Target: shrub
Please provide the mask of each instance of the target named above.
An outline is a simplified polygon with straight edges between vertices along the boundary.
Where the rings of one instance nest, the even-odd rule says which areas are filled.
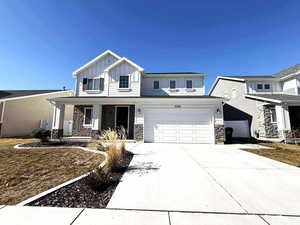
[[[40,128],[36,128],[38,129],[34,129],[32,132],[32,137],[37,138],[38,138],[43,142],[47,142],[49,138],[51,135],[51,131],[49,130],[44,129]]]
[[[120,150],[119,152],[117,149],[116,143],[115,143],[108,145],[108,149],[107,151],[105,168],[106,172],[111,172],[119,167],[120,162],[121,158]]]

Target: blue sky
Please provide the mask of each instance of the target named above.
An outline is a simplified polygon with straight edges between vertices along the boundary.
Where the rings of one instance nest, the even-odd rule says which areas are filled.
[[[70,73],[108,48],[120,55],[128,58],[145,68],[147,72],[173,72],[187,71],[204,72],[210,74],[206,79],[206,86],[207,92],[217,75],[265,75],[272,74],[300,62],[300,18],[299,13],[300,1],[281,0],[265,1],[258,0],[244,1],[223,0],[195,1],[174,1],[153,0],[149,1],[133,0],[127,1],[101,0],[89,1],[69,0],[0,0],[0,89],[59,89],[65,86],[71,90],[74,86],[74,81]]]

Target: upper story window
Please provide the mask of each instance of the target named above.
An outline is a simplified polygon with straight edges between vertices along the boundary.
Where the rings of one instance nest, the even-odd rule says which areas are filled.
[[[277,121],[277,119],[275,107],[271,107],[273,108],[270,108],[271,118],[271,123],[276,123]]]
[[[159,82],[160,81],[157,80],[153,81],[153,89],[159,89]]]
[[[270,88],[270,84],[264,84],[264,89],[269,90]]]
[[[84,120],[83,125],[87,126],[91,126],[92,124],[92,107],[85,107],[84,110]]]
[[[174,80],[170,80],[170,89],[175,89],[176,87],[176,81]]]
[[[96,91],[104,90],[104,78],[96,78],[92,79],[84,78],[83,81],[83,91],[93,91],[98,90]]]
[[[263,88],[263,84],[257,84],[257,88],[258,90],[262,90]]]
[[[129,88],[129,76],[120,76],[119,84],[119,88]]]
[[[191,89],[193,86],[192,80],[186,80],[186,88]]]

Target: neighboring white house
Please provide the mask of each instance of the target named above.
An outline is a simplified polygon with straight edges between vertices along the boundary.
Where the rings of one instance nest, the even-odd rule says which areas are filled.
[[[242,121],[248,121],[248,123],[243,123],[244,129],[249,129],[249,134],[254,137],[273,138],[279,138],[284,139],[291,135],[292,130],[300,129],[300,64],[299,64],[270,76],[218,76],[209,93],[210,96],[224,97],[228,100],[224,106],[224,117],[226,126],[234,126],[238,123],[242,125]]]
[[[222,98],[205,95],[204,73],[182,72],[158,73],[146,73],[142,67],[126,58],[117,55],[108,50],[72,73],[76,83],[75,96],[55,98],[51,100],[56,103],[53,116],[52,135],[54,139],[63,135],[63,125],[65,105],[74,105],[73,127],[72,136],[85,136],[96,137],[106,128],[118,129],[122,126],[126,129],[128,138],[150,142],[191,143],[215,143],[224,141],[224,126],[223,119]]]
[[[53,108],[52,104],[47,99],[58,97],[65,97],[74,95],[72,91],[52,90],[0,90],[0,137],[8,137],[29,136],[34,129],[40,127],[40,120],[52,120]],[[72,121],[73,110],[71,106],[66,109],[66,113],[65,118]]]

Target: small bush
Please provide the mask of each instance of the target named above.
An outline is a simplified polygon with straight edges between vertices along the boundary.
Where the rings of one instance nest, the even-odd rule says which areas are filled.
[[[112,183],[113,181],[112,177],[105,171],[101,168],[99,168],[89,174],[84,180],[86,184],[92,188],[94,190],[102,190],[104,189]]]
[[[106,172],[111,172],[119,167],[120,162],[121,158],[121,153],[117,148],[116,143],[109,145],[108,148],[106,157],[106,161],[105,168]]]
[[[49,130],[44,129],[40,128],[35,129],[33,130],[31,135],[32,137],[40,139],[43,142],[47,142],[49,138],[51,135],[51,131]]]

